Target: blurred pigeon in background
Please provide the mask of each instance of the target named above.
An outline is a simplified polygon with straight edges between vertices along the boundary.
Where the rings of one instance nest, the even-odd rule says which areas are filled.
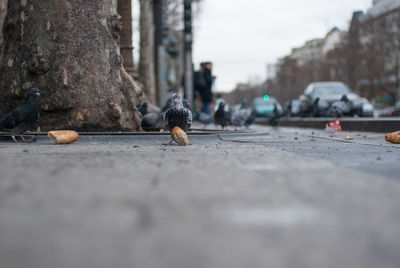
[[[37,122],[39,118],[39,106],[37,100],[40,95],[39,89],[35,88],[31,88],[23,105],[18,107],[0,119],[0,130],[10,132],[12,138],[14,142],[17,142],[15,136],[19,135],[22,142],[32,142],[29,140],[25,140],[22,134],[25,131],[31,129]]]
[[[200,111],[198,108],[193,114],[193,120],[205,124],[203,125],[207,125],[213,122],[213,120],[211,116],[210,115]]]
[[[250,116],[251,114],[251,110],[248,106],[247,104],[247,100],[244,99],[242,102],[241,107],[232,114],[231,122],[233,125],[241,127],[245,125],[245,123]]]
[[[230,112],[226,111],[225,110],[225,103],[224,101],[220,101],[218,107],[218,108],[214,114],[214,122],[217,126],[218,125],[222,126],[222,129],[224,129],[224,127],[230,125]]]
[[[280,118],[280,112],[276,103],[274,103],[274,106],[273,115],[269,120],[269,125],[273,126],[277,126],[279,124]]]
[[[352,103],[348,98],[346,95],[343,95],[340,100],[341,101],[334,102],[328,110],[327,113],[328,116],[338,117],[342,117],[344,115],[348,115],[351,113],[352,107]]]
[[[156,113],[146,113],[143,117],[142,116],[141,127],[145,129],[154,128],[162,128],[163,126],[163,122],[162,113],[160,112]]]
[[[301,113],[301,117],[302,116],[316,117],[319,116],[322,111],[319,110],[319,103],[320,99],[318,96],[309,106],[306,110]]]
[[[254,123],[257,114],[255,110],[252,110],[251,114],[250,115],[245,122],[245,124],[246,128],[247,128]]]

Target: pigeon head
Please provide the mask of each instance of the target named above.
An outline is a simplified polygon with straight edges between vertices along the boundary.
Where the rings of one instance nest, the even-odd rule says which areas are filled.
[[[32,103],[36,102],[40,95],[40,92],[38,88],[31,88],[29,91],[27,96],[25,100],[25,103]]]
[[[225,106],[225,105],[224,101],[220,101],[219,105],[218,106],[218,110],[224,110]]]
[[[183,107],[182,99],[179,93],[174,93],[172,96],[172,108],[175,109],[182,109]]]
[[[347,96],[348,95],[343,95],[340,100],[340,101],[344,102],[348,102],[349,100]]]
[[[243,99],[241,104],[241,108],[244,108],[242,109],[247,108],[248,105],[246,104],[248,103],[247,99]]]
[[[36,98],[40,96],[40,92],[38,88],[31,88],[28,94],[28,96],[32,96]]]

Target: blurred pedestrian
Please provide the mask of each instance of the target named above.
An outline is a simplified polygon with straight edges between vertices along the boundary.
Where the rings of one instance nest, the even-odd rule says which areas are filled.
[[[200,64],[200,70],[194,73],[194,87],[195,91],[197,91],[201,97],[203,106],[201,111],[209,115],[211,114],[210,107],[210,105],[212,101],[213,96],[212,92],[213,82],[214,79],[212,75],[212,63],[210,62],[204,62]]]

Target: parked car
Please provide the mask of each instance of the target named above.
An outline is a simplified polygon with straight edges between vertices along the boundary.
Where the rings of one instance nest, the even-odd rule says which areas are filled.
[[[253,109],[255,110],[257,118],[258,117],[273,117],[274,115],[274,107],[276,106],[280,115],[283,111],[282,107],[280,104],[274,97],[269,97],[269,99],[266,99],[262,97],[258,97],[254,99],[253,104]]]
[[[331,105],[340,101],[344,95],[348,100],[350,100],[352,108],[348,115],[371,116],[373,115],[373,107],[371,103],[365,98],[361,97],[350,90],[344,83],[340,82],[316,82],[308,85],[303,94],[299,97],[300,102],[300,106],[301,114],[305,116],[323,116],[328,110]]]

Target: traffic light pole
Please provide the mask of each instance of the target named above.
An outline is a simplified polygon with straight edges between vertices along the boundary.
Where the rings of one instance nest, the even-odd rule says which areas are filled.
[[[193,107],[193,78],[192,55],[192,42],[193,38],[192,33],[192,0],[184,0],[184,96],[190,103]]]
[[[158,96],[158,103],[161,108],[164,105],[167,99],[167,88],[165,78],[165,50],[163,38],[163,0],[154,0],[155,26],[156,60],[157,61],[156,65]]]

